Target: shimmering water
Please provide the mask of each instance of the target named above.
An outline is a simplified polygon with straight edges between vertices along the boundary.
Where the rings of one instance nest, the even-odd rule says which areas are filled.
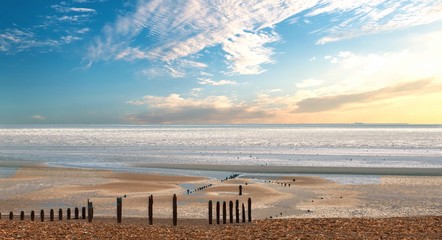
[[[386,167],[442,168],[442,125],[382,125],[350,124],[348,125],[236,125],[214,126],[45,126],[0,126],[0,157],[40,161],[56,165],[101,168],[129,168],[131,163],[181,163],[273,165],[320,166]]]

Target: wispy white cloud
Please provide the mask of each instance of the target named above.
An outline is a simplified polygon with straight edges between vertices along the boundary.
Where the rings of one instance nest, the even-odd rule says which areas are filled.
[[[66,5],[55,4],[50,7],[54,9],[58,12],[63,13],[68,13],[72,12],[77,13],[96,13],[96,10],[91,8],[75,7],[66,6]]]
[[[81,40],[82,38],[70,35],[67,36],[63,36],[62,35],[61,40],[64,42],[68,44],[75,41]]]
[[[78,3],[91,3],[100,2],[104,2],[108,0],[73,0],[73,2]]]
[[[214,75],[212,74],[207,72],[201,71],[200,70],[199,75],[207,77],[211,77]]]
[[[159,71],[159,67],[154,67],[147,71],[152,74],[152,69],[156,69],[154,75],[158,76],[169,75],[175,78],[184,77],[186,74],[186,69],[193,68],[206,68],[207,64],[200,62],[187,59],[177,59],[177,60],[166,62],[160,67],[164,69]],[[118,53],[114,58],[118,60],[123,59],[127,61],[133,61],[143,59],[151,59],[152,56],[147,52],[141,50],[137,47],[133,48],[132,47],[128,47]],[[105,46],[99,49],[105,51]],[[144,75],[148,76],[151,74],[146,74]],[[94,50],[99,50],[95,48]]]
[[[140,59],[161,60],[165,62],[169,62],[188,57],[214,46],[220,46],[225,53],[224,56],[229,70],[227,74],[258,74],[264,71],[263,65],[274,63],[273,57],[275,53],[270,44],[281,40],[281,36],[272,28],[277,24],[291,17],[293,24],[303,12],[303,21],[296,21],[300,24],[315,21],[314,16],[328,14],[333,20],[328,25],[314,33],[321,37],[317,43],[321,44],[378,32],[391,30],[433,22],[442,19],[442,2],[438,0],[398,1],[389,1],[385,0],[369,1],[348,0],[344,1],[324,0],[299,1],[295,0],[286,0],[276,1],[270,0],[236,1],[187,1],[157,0],[150,1],[140,0],[132,13],[119,16],[114,23],[105,27],[101,36],[90,46],[88,57],[90,61],[113,59],[123,52],[127,52],[127,57],[117,59]],[[131,46],[132,39],[145,34],[156,44],[140,44],[136,46]],[[126,48],[139,50],[137,51],[127,51]]]
[[[171,76],[174,78],[181,78],[186,76],[185,72],[180,70],[180,69],[175,68],[172,66],[168,65],[166,66],[165,67],[165,68],[170,75]]]
[[[58,4],[50,5],[52,12],[48,15],[40,15],[34,16],[36,24],[23,27],[11,22],[11,27],[0,29],[0,52],[11,55],[18,53],[34,51],[40,53],[59,51],[63,45],[69,44],[84,39],[84,35],[92,29],[86,26],[96,14],[96,10],[91,8],[79,7],[71,5],[76,2],[70,2],[62,1]]]
[[[209,78],[198,78],[199,82],[199,84],[204,85],[218,86],[229,85],[236,85],[237,83],[237,82],[229,80],[225,80],[215,81]]]
[[[332,15],[334,24],[320,33],[324,35],[316,43],[323,44],[335,41],[352,38],[364,35],[410,27],[434,22],[442,19],[442,2],[438,0],[393,1],[382,0],[370,1],[362,1],[354,0],[342,1],[326,0],[309,12],[306,16],[310,17],[327,14]]]
[[[80,34],[84,34],[90,31],[90,28],[86,27],[84,28],[83,28],[76,30],[76,33]]]
[[[16,28],[9,28],[4,30],[4,31],[0,33],[0,50],[8,54],[13,54],[22,52],[27,51],[31,49],[37,48],[43,52],[50,50],[54,47],[60,46],[60,41],[56,40],[48,39],[38,39],[34,32],[26,28],[22,29]]]
[[[269,92],[272,93],[281,92],[284,90],[280,89],[270,89]]]
[[[280,39],[278,34],[268,28],[313,5],[294,1],[283,1],[277,2],[269,0],[265,1],[219,1],[215,3],[211,2],[198,1],[184,2],[154,0],[156,1],[139,1],[136,11],[126,16],[120,16],[114,24],[105,28],[104,33],[91,47],[89,57],[93,61],[112,58],[111,56],[118,54],[116,50],[124,39],[131,39],[136,37],[146,29],[150,38],[157,39],[160,44],[142,48],[151,59],[160,59],[166,62],[190,56],[197,53],[206,48],[219,45],[226,52],[225,56],[231,74],[257,74],[264,71],[260,65],[273,62],[271,56],[275,53],[267,45]],[[105,43],[108,47],[104,48]]]
[[[34,115],[30,117],[32,118],[32,119],[40,121],[46,120],[46,117],[41,115]]]
[[[96,13],[96,10],[95,9],[87,8],[71,7],[70,6],[69,11],[74,12],[90,13]]]
[[[201,91],[202,93],[203,89],[204,88],[194,88],[190,91],[189,95],[193,97],[198,97]]]

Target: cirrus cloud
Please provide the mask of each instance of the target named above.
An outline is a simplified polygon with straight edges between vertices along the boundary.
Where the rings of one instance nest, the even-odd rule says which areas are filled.
[[[139,0],[134,11],[118,17],[114,23],[104,27],[102,35],[96,38],[93,44],[89,48],[88,58],[90,62],[113,59],[137,59],[160,60],[167,63],[192,56],[210,47],[220,46],[223,51],[228,70],[226,74],[258,74],[264,71],[263,65],[274,63],[273,56],[275,52],[269,44],[281,41],[281,36],[273,29],[276,25],[293,16],[297,19],[300,15],[305,19],[291,24],[308,24],[315,20],[315,16],[329,16],[333,21],[315,32],[320,38],[317,43],[322,44],[374,33],[392,30],[434,22],[442,19],[442,2],[437,0],[429,1],[425,0],[409,1],[366,1],[350,0],[346,1],[324,0],[299,1],[295,0],[286,0],[276,1],[270,0],[234,1],[207,1]],[[133,47],[132,40],[147,36],[153,42],[146,42]]]

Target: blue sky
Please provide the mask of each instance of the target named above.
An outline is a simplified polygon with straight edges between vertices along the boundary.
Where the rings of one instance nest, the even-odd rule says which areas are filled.
[[[330,0],[312,1],[194,1],[142,0],[136,1],[86,0],[54,1],[10,0],[0,2],[0,124],[208,124],[231,123],[344,123],[361,122],[442,123],[442,111],[438,103],[442,102],[442,46],[442,1],[360,1],[356,0],[334,1]]]

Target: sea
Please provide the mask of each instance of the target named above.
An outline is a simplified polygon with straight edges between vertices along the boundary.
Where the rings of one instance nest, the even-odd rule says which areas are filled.
[[[0,161],[22,160],[45,163],[54,166],[135,171],[140,171],[140,167],[133,167],[138,163],[246,165],[296,166],[365,167],[430,168],[442,168],[442,125],[382,124],[296,124],[293,125],[123,125],[0,125]],[[13,169],[0,169],[0,176],[11,174]]]

